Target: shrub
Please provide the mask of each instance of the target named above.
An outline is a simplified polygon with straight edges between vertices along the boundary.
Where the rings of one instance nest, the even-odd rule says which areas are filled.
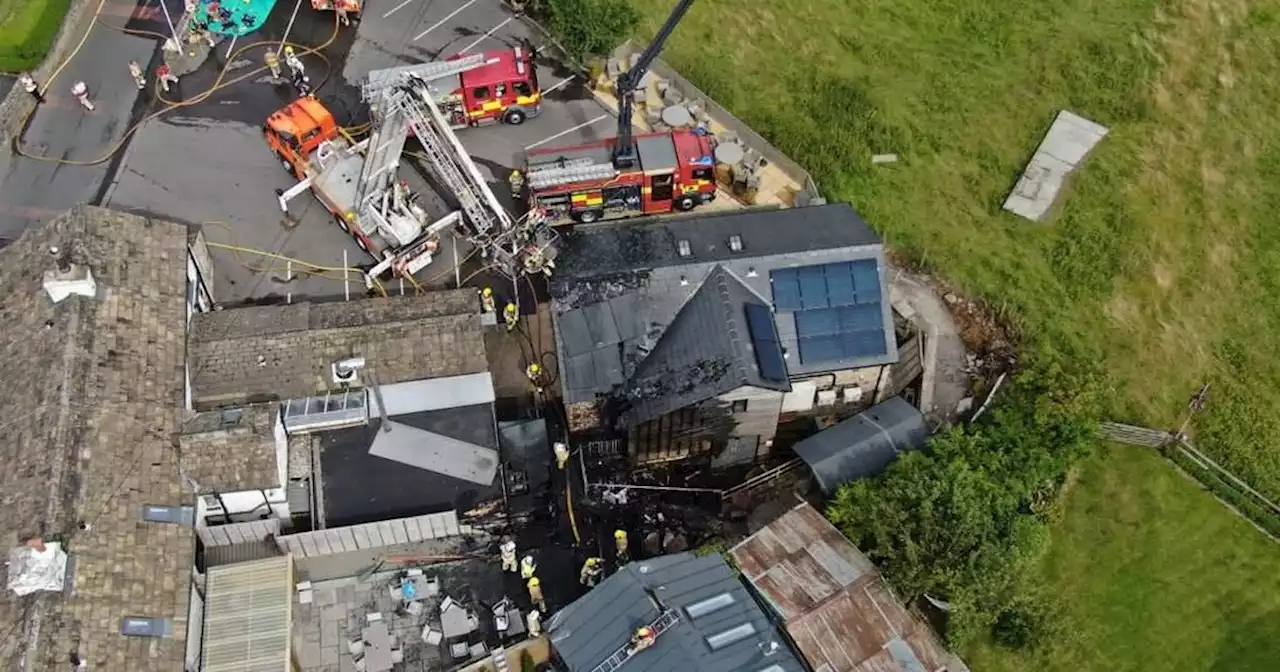
[[[592,56],[606,56],[630,36],[637,26],[639,19],[639,11],[626,0],[541,0],[531,8],[544,20],[547,29],[558,42],[570,58],[580,63]]]
[[[1041,613],[1027,597],[1026,577],[1048,548],[1048,530],[1044,519],[1072,465],[1092,449],[1101,399],[1100,379],[1090,375],[1068,375],[1056,363],[1039,363],[1026,369],[984,423],[952,429],[931,439],[928,451],[903,454],[880,476],[841,486],[827,512],[830,519],[876,562],[900,594],[911,600],[925,592],[952,602],[947,639],[957,644],[988,633],[1003,620],[1007,641],[1037,640]]]

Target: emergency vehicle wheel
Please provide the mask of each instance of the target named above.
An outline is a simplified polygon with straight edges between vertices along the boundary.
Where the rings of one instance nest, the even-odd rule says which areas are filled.
[[[371,255],[370,249],[368,245],[362,236],[355,236],[356,241],[359,248],[366,253]]]
[[[336,213],[334,215],[338,225],[343,232],[349,234],[351,233],[349,225],[344,217]]]
[[[687,195],[681,197],[675,201],[674,205],[677,210],[684,212],[692,210],[697,204],[696,200],[692,197]]]
[[[290,175],[296,177],[293,165],[278,151],[275,154],[286,172]]]
[[[516,109],[510,109],[505,112],[502,118],[503,123],[514,126],[520,125],[526,120],[527,116],[523,111]]]
[[[579,223],[586,224],[590,224],[598,221],[601,217],[601,212],[594,210],[585,210],[573,214],[573,219]]]

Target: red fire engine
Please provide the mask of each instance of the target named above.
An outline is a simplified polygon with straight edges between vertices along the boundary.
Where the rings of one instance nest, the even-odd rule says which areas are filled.
[[[690,210],[715,198],[713,142],[710,136],[693,131],[682,130],[633,135],[635,161],[630,167],[618,168],[613,159],[615,138],[581,146],[529,152],[526,175],[531,207],[540,209],[549,224],[590,223],[607,219]]]
[[[532,50],[526,47],[516,47],[511,49],[497,50],[474,54],[457,54],[443,61],[457,65],[449,74],[427,82],[427,86],[439,108],[455,129],[499,123],[518,125],[531,117],[537,116],[541,109],[541,97]],[[416,65],[371,72],[371,77],[396,78],[415,69]]]
[[[605,219],[669,212],[673,209],[686,211],[714,199],[716,191],[714,175],[714,140],[703,131],[680,130],[633,135],[632,124],[635,92],[664,43],[695,0],[681,0],[654,39],[629,70],[618,77],[616,87],[619,102],[618,137],[586,145],[534,151],[528,154],[525,167],[529,206],[541,212],[549,224],[590,223]]]

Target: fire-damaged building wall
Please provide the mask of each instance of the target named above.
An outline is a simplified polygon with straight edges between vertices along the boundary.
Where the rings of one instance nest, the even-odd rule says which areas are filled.
[[[743,386],[703,403],[681,408],[633,427],[628,431],[628,452],[633,464],[639,465],[683,459],[711,453],[716,466],[746,463],[768,456],[777,429],[784,392]]]

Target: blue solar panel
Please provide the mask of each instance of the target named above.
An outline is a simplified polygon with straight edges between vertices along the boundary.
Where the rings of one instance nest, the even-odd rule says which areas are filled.
[[[886,354],[881,284],[877,261],[873,259],[855,261],[817,265],[774,271],[772,275],[774,306],[780,312],[794,312],[800,362],[805,365],[878,356]]]
[[[801,294],[804,310],[810,310],[829,307],[827,284],[823,266],[809,266],[798,269]]]
[[[772,313],[767,307],[757,304],[748,304],[744,306],[748,329],[753,345],[757,364],[762,378],[773,381],[786,381],[788,377]]]
[[[793,269],[782,269],[771,272],[771,279],[774,308],[780,312],[795,312],[803,309],[797,271]]]
[[[806,310],[795,314],[797,335],[802,338],[838,334],[842,332],[840,316],[841,309]]]
[[[856,302],[855,284],[851,269],[851,264],[845,263],[838,263],[825,265],[825,275],[827,284],[829,305],[835,307],[854,305]]]

